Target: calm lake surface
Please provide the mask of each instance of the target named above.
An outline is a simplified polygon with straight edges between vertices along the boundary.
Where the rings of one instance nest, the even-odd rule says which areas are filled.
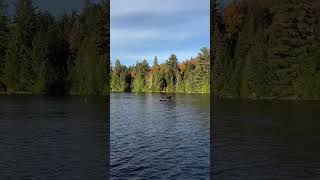
[[[320,101],[291,101],[287,100],[277,101],[256,101],[216,100],[213,105],[213,117],[212,121],[214,127],[213,132],[213,156],[214,162],[213,167],[214,179],[291,179],[320,179]]]
[[[209,179],[210,173],[210,162],[209,158],[210,148],[210,100],[209,95],[185,95],[179,94],[175,95],[175,101],[159,102],[161,95],[156,93],[112,93],[110,98],[111,114],[110,130],[111,140],[111,179],[146,179],[150,180],[155,179]]]
[[[106,101],[104,97],[87,97],[86,101],[81,97],[51,97],[29,96],[0,96],[0,179],[68,179],[106,179],[107,173],[108,157],[106,148],[108,142]]]

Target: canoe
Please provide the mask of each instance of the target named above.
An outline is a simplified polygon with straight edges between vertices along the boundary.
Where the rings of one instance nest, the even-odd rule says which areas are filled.
[[[172,99],[160,99],[160,101],[170,101],[174,99]]]

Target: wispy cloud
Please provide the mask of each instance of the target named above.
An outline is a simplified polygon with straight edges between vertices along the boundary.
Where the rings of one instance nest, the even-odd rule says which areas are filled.
[[[111,0],[111,57],[113,61],[116,57],[126,64],[134,64],[137,60],[145,58],[151,59],[156,55],[164,60],[172,53],[179,55],[183,58],[196,55],[202,46],[209,46],[210,34],[209,36],[210,21],[209,16],[210,0],[155,0]]]
[[[168,15],[172,15],[177,13],[188,12],[202,11],[206,9],[206,4],[208,9],[209,7],[209,0],[111,0],[111,9],[110,9],[112,18],[114,17],[129,16],[133,14],[145,13],[146,14],[152,14],[157,15],[155,14]]]

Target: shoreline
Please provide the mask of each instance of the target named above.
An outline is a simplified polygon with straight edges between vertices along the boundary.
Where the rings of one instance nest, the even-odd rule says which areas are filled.
[[[214,99],[219,99],[224,100],[222,99],[235,100],[270,100],[268,101],[273,100],[286,100],[303,101],[320,101],[320,99],[312,98],[306,98],[290,97],[258,97],[260,98],[254,97],[244,97],[246,98],[240,97],[221,97],[223,98],[214,97]]]
[[[299,101],[320,101],[320,99],[310,98],[287,97],[258,97],[260,98],[254,97],[248,97],[244,98],[240,97],[221,97],[223,98],[214,97],[214,99],[223,100],[254,100],[258,101],[260,100],[265,101],[263,100],[270,101],[282,100]],[[138,92],[134,92],[114,91],[110,91],[110,95],[112,93],[154,93],[173,94],[204,94],[211,95],[211,93],[197,92],[172,92],[156,91]],[[17,91],[15,92],[9,92],[11,93],[5,92],[0,92],[0,95],[4,95],[8,96],[13,95],[25,95],[44,96],[56,96],[54,95],[50,95],[41,93],[39,94],[26,91]],[[69,94],[61,95],[55,95],[58,96],[105,96],[107,95],[87,94],[83,94],[71,93],[67,93]]]
[[[0,92],[0,95],[43,95],[41,94],[35,94],[31,92],[23,91],[18,91],[14,92]]]
[[[306,98],[288,97],[258,97],[260,98],[254,97],[245,97],[247,98],[239,97],[225,97],[219,98],[215,96],[212,98],[222,100],[258,100],[256,101],[263,100],[285,100],[302,101],[320,101],[320,99]],[[164,92],[160,91],[156,92],[157,91],[143,92],[133,92],[115,91],[110,91],[110,93],[156,93],[173,94],[206,94],[211,95],[211,93],[195,92]]]
[[[209,93],[201,92],[174,92],[158,91],[145,91],[147,92],[135,91],[128,92],[122,91],[110,91],[110,93],[157,93],[172,94],[210,94],[210,91]]]

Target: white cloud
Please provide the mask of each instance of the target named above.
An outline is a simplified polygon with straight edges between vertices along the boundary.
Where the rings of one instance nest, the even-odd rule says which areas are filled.
[[[185,31],[183,32],[170,32],[165,30],[145,30],[141,31],[137,30],[136,30],[115,29],[111,31],[111,43],[113,47],[121,46],[123,45],[130,44],[134,41],[141,43],[144,43],[153,42],[156,40],[167,41],[167,42],[171,41],[175,41],[175,42],[188,39],[195,36],[197,34],[190,32]]]
[[[160,62],[164,62],[172,53],[176,54],[179,60],[184,60],[192,56],[196,56],[202,46],[209,44],[210,31],[210,13],[209,0],[111,0],[111,28],[110,32],[111,48],[111,56],[112,60],[118,58],[125,64],[135,64],[137,60],[142,61],[145,57],[151,64],[155,55],[157,56]],[[202,40],[207,38],[207,40]]]
[[[202,10],[207,11],[210,7],[209,8],[210,1],[208,0],[111,0],[110,12],[111,17],[124,16],[137,13],[143,13],[162,14],[166,14],[177,13],[185,11],[197,11]],[[204,4],[208,4],[205,7]]]
[[[155,42],[156,40],[160,40],[164,42],[177,42],[186,41],[190,39],[199,37],[208,36],[209,38],[209,17],[207,20],[207,27],[203,27],[204,23],[196,19],[192,19],[189,21],[183,22],[179,24],[175,24],[175,26],[158,28],[153,28],[151,27],[147,29],[142,29],[134,27],[134,26],[126,28],[122,28],[112,27],[110,35],[112,48],[120,47],[129,45],[133,42],[146,43],[151,42]]]

